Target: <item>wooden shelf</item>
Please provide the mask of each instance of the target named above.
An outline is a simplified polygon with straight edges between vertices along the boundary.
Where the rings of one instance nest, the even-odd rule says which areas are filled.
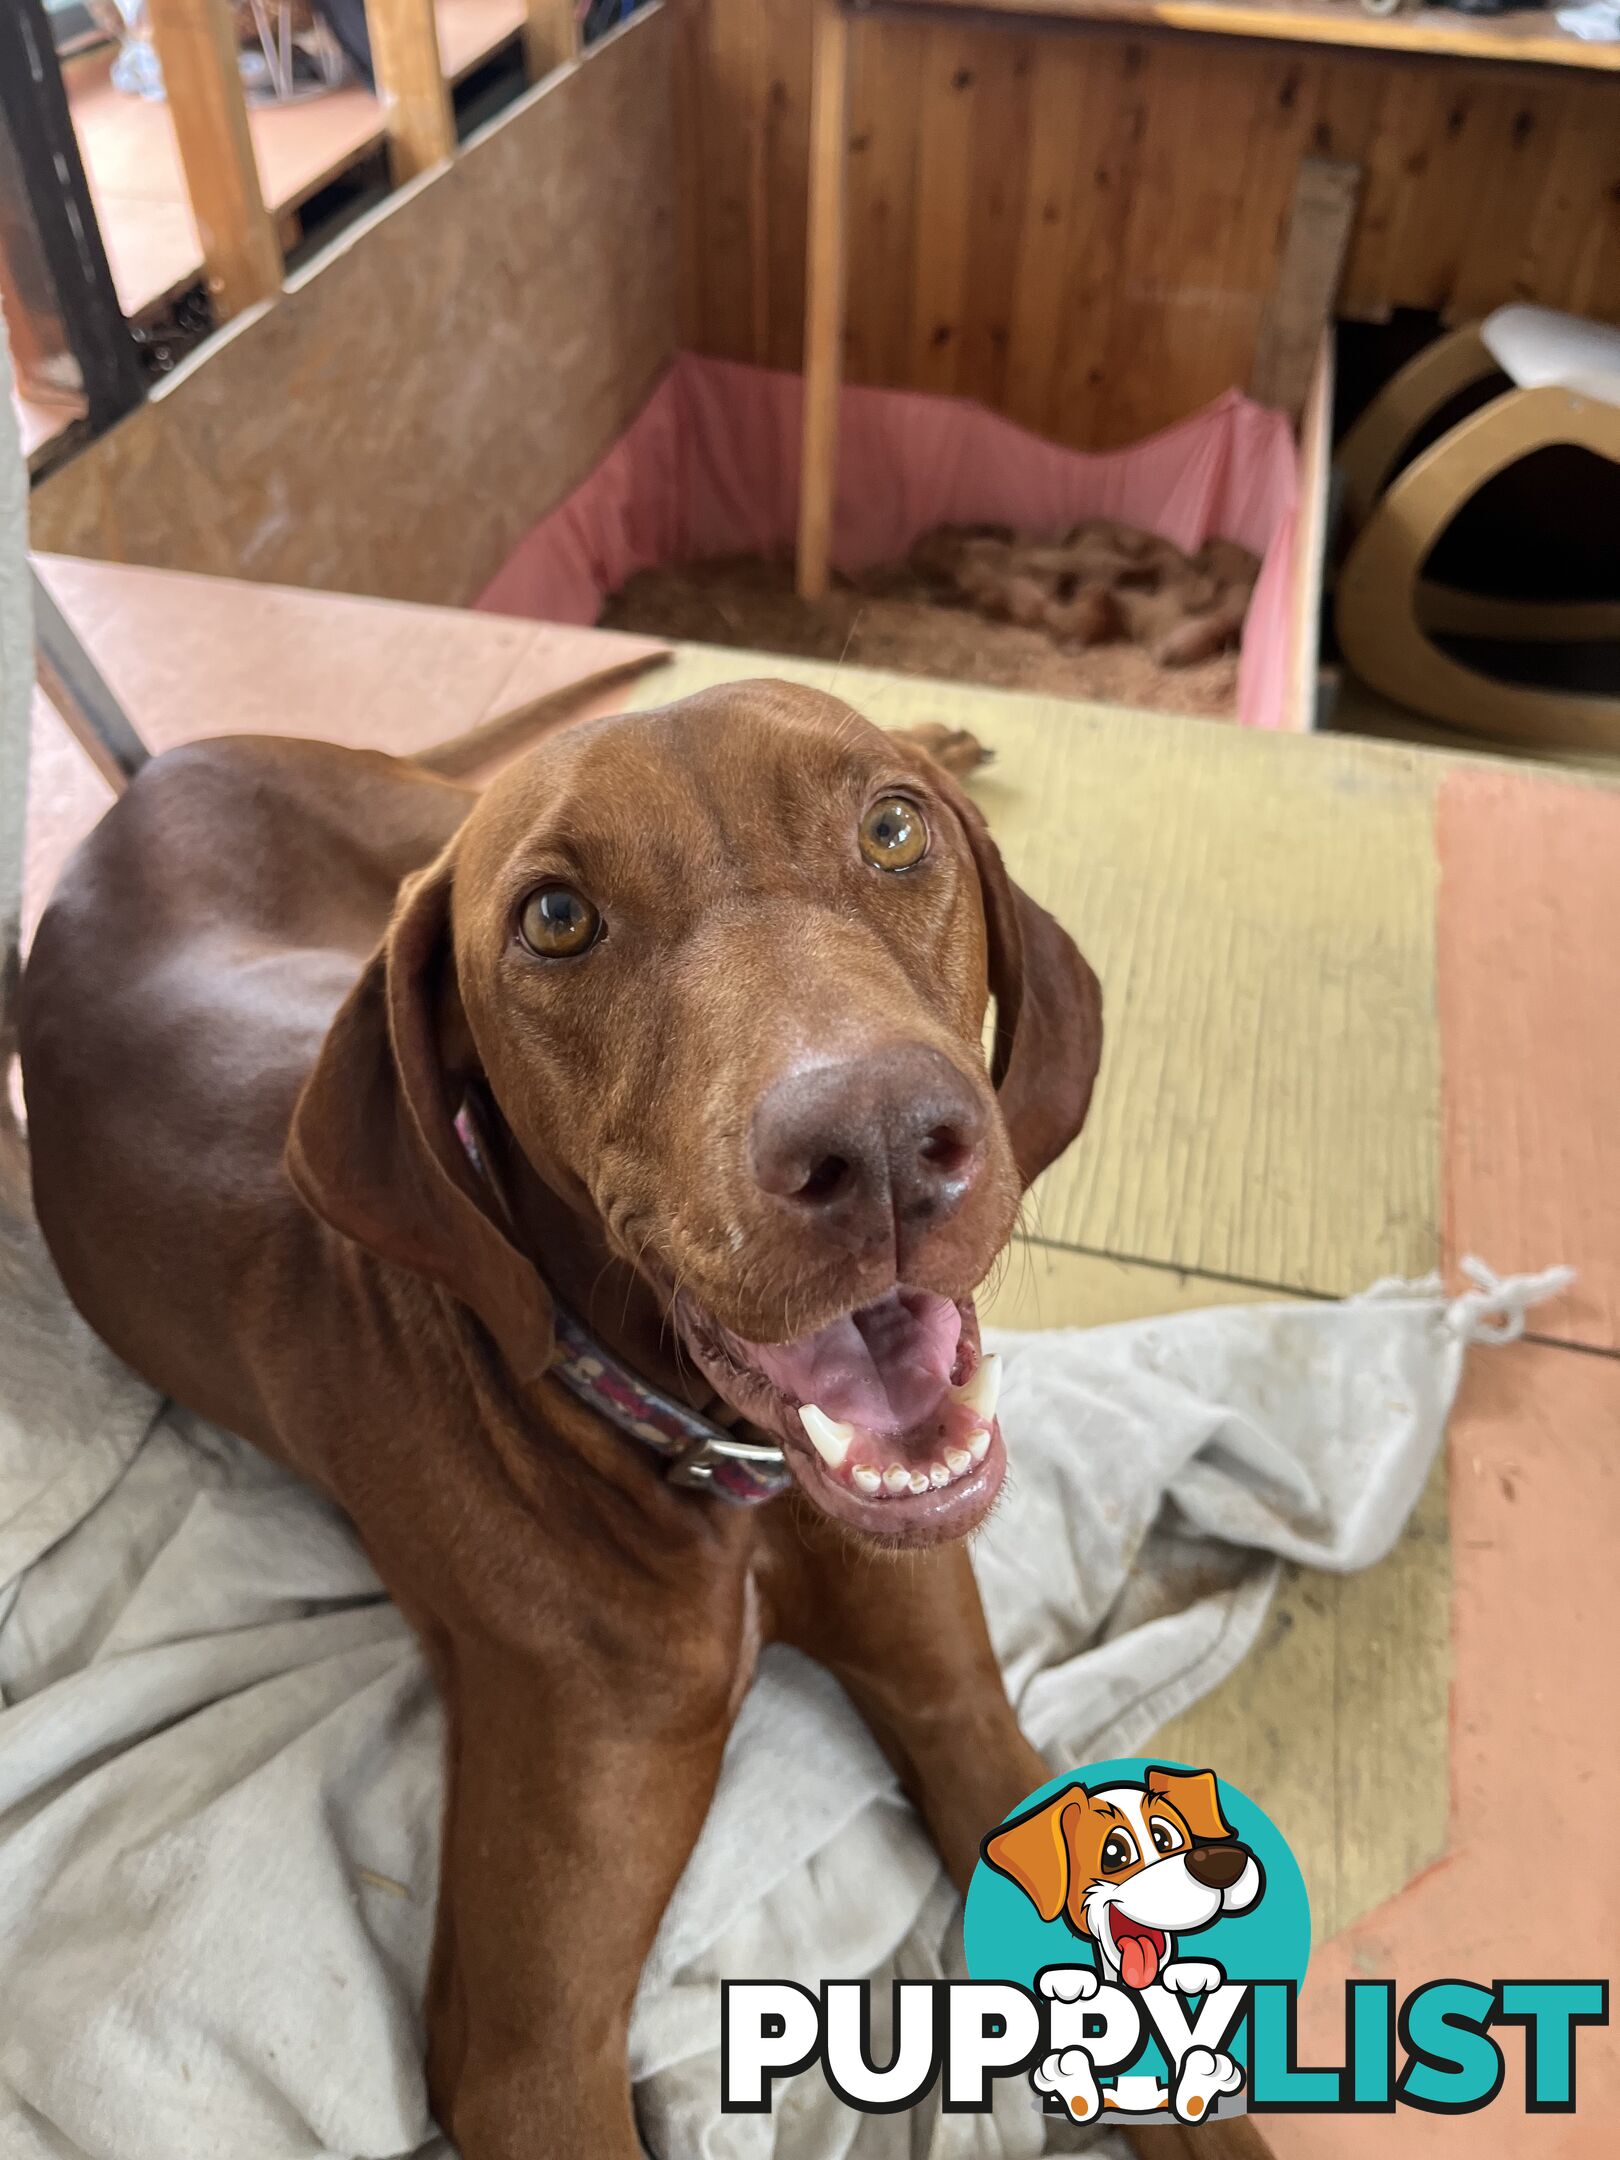
[[[877,0],[884,12],[948,11],[988,16],[1164,28],[1207,35],[1364,48],[1377,51],[1601,71],[1620,71],[1620,42],[1603,44],[1583,40],[1559,28],[1551,9],[1532,9],[1498,17],[1469,17],[1450,9],[1427,7],[1386,17],[1370,16],[1356,0],[1167,0]]]
[[[163,308],[202,276],[203,255],[185,188],[168,106],[121,93],[109,82],[110,56],[105,50],[68,64],[64,73],[75,128],[120,304],[129,318],[137,321]],[[250,107],[249,124],[266,204],[275,218],[285,217],[383,142],[382,110],[372,94],[356,84],[295,105]],[[524,0],[438,0],[439,43],[446,78],[453,84],[521,32],[525,18]]]

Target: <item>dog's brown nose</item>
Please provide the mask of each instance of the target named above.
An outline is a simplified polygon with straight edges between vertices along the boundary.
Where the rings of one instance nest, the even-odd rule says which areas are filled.
[[[894,1242],[898,1260],[959,1206],[974,1181],[982,1159],[987,1117],[980,1094],[944,1054],[918,1042],[795,1070],[772,1083],[755,1107],[750,1128],[750,1162],[759,1187],[805,1220],[861,1253]]]
[[[1248,1850],[1238,1843],[1194,1847],[1188,1852],[1186,1863],[1188,1873],[1203,1887],[1224,1891],[1237,1882],[1249,1860]]]

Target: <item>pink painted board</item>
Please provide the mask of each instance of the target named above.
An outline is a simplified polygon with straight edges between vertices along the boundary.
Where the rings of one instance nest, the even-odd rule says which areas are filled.
[[[1464,768],[1447,774],[1438,792],[1437,833],[1441,870],[1437,949],[1445,1129],[1447,1259],[1475,1251],[1499,1267],[1534,1268],[1565,1261],[1580,1271],[1573,1292],[1535,1321],[1536,1331],[1589,1348],[1620,1351],[1620,792],[1509,771]]]

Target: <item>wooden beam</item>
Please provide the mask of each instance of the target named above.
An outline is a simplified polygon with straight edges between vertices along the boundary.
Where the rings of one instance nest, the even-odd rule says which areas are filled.
[[[804,385],[798,541],[797,590],[806,599],[823,598],[828,588],[837,458],[837,413],[842,362],[846,263],[846,193],[849,23],[843,0],[814,0]]]
[[[920,16],[940,7],[959,14],[1150,28],[1271,42],[1335,45],[1400,54],[1599,70],[1620,69],[1620,45],[1583,39],[1537,10],[1484,19],[1428,4],[1372,15],[1361,0],[882,0],[887,8]]]
[[[150,0],[149,14],[186,185],[203,252],[205,276],[217,319],[224,320],[273,296],[280,289],[283,264],[274,229],[265,206],[247,118],[231,10],[216,0]]]
[[[557,67],[577,58],[581,48],[579,12],[574,0],[527,0],[524,33],[525,50],[530,81],[538,81]]]
[[[388,137],[391,169],[396,183],[406,182],[450,159],[456,147],[454,116],[441,60],[434,0],[365,0],[377,94],[383,108]]]
[[[1333,476],[1332,427],[1336,380],[1336,348],[1332,329],[1323,332],[1300,427],[1299,489],[1290,577],[1288,682],[1285,697],[1286,725],[1305,733],[1316,728],[1319,699],[1322,634],[1322,609]]]
[[[1305,408],[1323,336],[1332,317],[1359,199],[1362,174],[1359,164],[1306,157],[1299,166],[1278,275],[1263,313],[1250,392],[1261,403],[1283,409],[1297,424]]]

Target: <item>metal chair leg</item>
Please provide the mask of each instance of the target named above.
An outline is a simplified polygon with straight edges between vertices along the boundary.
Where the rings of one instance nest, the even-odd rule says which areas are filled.
[[[91,760],[116,791],[122,791],[150,754],[97,666],[49,592],[37,569],[30,565],[38,674],[44,693]]]

